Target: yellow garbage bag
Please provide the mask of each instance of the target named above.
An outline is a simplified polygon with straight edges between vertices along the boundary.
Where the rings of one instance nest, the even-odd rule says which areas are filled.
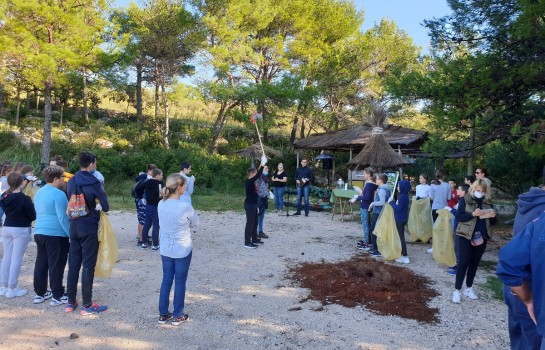
[[[392,206],[386,203],[381,213],[375,228],[373,234],[377,236],[377,247],[382,256],[387,260],[393,260],[401,256],[401,244],[396,225],[394,213]]]
[[[95,271],[95,276],[97,277],[108,278],[118,259],[118,249],[116,237],[107,214],[101,211],[98,233],[99,247],[97,261]]]
[[[432,236],[432,227],[431,206],[429,198],[425,198],[420,200],[412,200],[410,209],[409,213],[408,224],[408,228],[412,241],[415,242],[419,241],[425,243],[427,243]]]
[[[456,258],[450,221],[453,216],[448,210],[444,209],[437,210],[438,216],[433,226],[433,237],[432,241],[433,257],[436,262],[451,267],[456,265]]]

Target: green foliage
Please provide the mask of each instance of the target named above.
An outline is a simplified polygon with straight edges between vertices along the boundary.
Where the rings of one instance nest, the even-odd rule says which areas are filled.
[[[486,282],[483,286],[487,289],[491,291],[493,293],[493,297],[498,300],[503,300],[503,285],[500,279],[496,276],[488,276]]]

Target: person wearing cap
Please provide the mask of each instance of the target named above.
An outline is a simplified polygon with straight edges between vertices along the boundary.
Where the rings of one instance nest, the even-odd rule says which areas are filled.
[[[511,349],[538,349],[542,343],[542,337],[545,333],[538,335],[538,330],[534,321],[529,313],[527,305],[517,296],[510,286],[517,284],[510,283],[511,279],[506,271],[516,261],[510,256],[515,252],[516,248],[509,245],[501,251],[500,262],[498,265],[497,273],[504,284],[504,288],[503,293],[505,302],[508,308],[508,327],[511,345]],[[530,223],[545,212],[545,167],[543,167],[542,187],[532,187],[528,192],[519,195],[517,204],[518,208],[515,218],[513,229],[514,241],[524,230]],[[530,290],[533,287],[532,276],[521,271],[524,277],[518,285],[525,284]],[[543,245],[540,251],[536,253],[539,261],[543,253]],[[532,253],[525,252],[525,258],[530,257]],[[513,245],[521,245],[523,242],[514,242]],[[524,242],[528,242],[531,237],[526,237]],[[542,275],[545,271],[536,271]]]
[[[180,196],[180,200],[190,204],[192,204],[191,197],[192,194],[194,190],[195,178],[194,176],[189,176],[192,170],[191,164],[189,162],[185,161],[180,164],[181,171],[180,169],[180,174],[185,180],[186,186],[185,184],[185,189],[184,193]]]

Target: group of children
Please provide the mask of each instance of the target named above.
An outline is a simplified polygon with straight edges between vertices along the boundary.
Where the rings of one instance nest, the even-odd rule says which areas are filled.
[[[449,210],[453,215],[451,223],[457,265],[449,267],[448,273],[456,276],[455,290],[452,299],[453,303],[460,303],[462,295],[466,296],[473,300],[478,298],[472,287],[478,266],[490,237],[490,226],[495,224],[495,214],[491,200],[491,182],[486,176],[486,169],[478,168],[475,174],[476,178],[470,175],[465,177],[464,184],[458,186],[454,180],[445,183],[445,171],[441,169],[437,170],[432,185],[428,184],[429,178],[425,173],[420,175],[414,200],[422,200],[429,197],[431,204],[431,213],[433,224],[438,219],[438,210]],[[360,201],[360,211],[364,239],[357,242],[358,249],[370,252],[370,256],[381,257],[377,244],[377,236],[372,234],[385,205],[391,205],[394,210],[396,225],[401,245],[401,256],[394,260],[399,263],[406,264],[410,263],[405,240],[405,226],[408,222],[411,184],[406,180],[401,180],[397,186],[398,195],[396,201],[387,183],[388,179],[385,174],[374,174],[373,169],[367,167],[364,171],[365,182],[364,187],[355,199]],[[465,279],[466,285],[465,291],[461,292],[462,285]],[[374,213],[370,224],[370,211]],[[434,248],[430,248],[427,253],[432,253]]]

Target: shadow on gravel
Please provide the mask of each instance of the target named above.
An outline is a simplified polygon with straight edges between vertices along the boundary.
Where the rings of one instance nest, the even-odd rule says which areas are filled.
[[[300,302],[304,302],[310,299],[320,301],[322,305],[333,304],[338,304],[348,307],[364,306],[368,309],[380,315],[393,315],[426,323],[435,323],[439,322],[437,317],[438,309],[428,307],[428,302],[439,293],[430,287],[430,282],[427,278],[417,275],[412,271],[403,267],[387,264],[369,257],[355,257],[350,260],[332,263],[325,262],[317,263],[304,263],[291,269],[291,276],[301,287],[310,289],[310,295]]]

